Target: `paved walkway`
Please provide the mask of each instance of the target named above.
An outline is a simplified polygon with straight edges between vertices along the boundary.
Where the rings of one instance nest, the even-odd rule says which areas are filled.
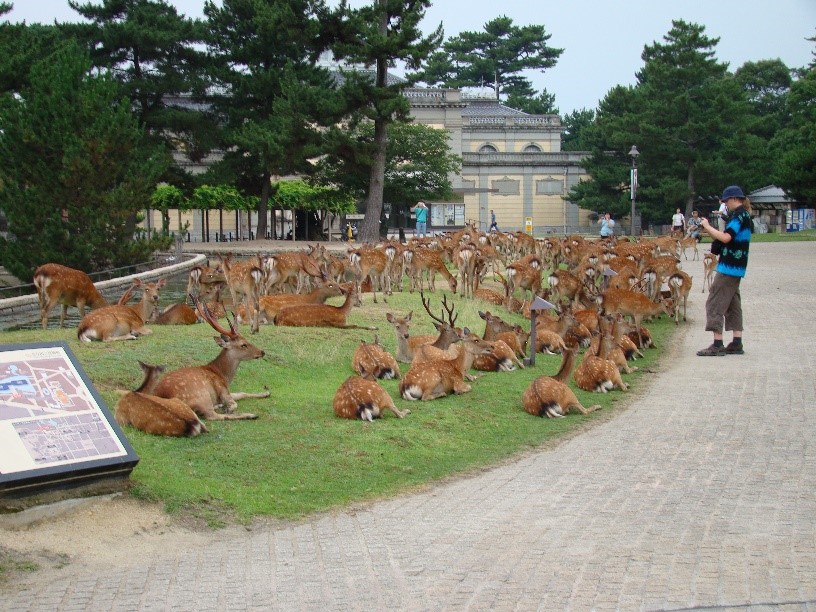
[[[636,390],[629,409],[553,449],[534,453],[471,477],[459,479],[422,492],[297,522],[225,529],[146,557],[86,568],[75,563],[39,573],[0,596],[0,608],[7,610],[248,610],[683,610],[687,609],[816,610],[816,419],[814,298],[816,243],[754,244],[748,277],[743,284],[747,355],[700,359],[693,353],[711,342],[703,327],[702,267],[697,261],[686,266],[695,279],[688,324],[647,390]],[[79,545],[94,534],[76,534]]]

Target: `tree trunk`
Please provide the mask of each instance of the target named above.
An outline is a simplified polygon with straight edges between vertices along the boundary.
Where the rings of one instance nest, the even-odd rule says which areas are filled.
[[[263,239],[266,237],[267,229],[267,223],[268,201],[270,193],[270,175],[265,174],[260,199],[257,210],[258,214],[256,238]]]
[[[688,219],[691,217],[695,199],[696,199],[696,189],[695,168],[693,162],[689,162],[688,169],[687,182],[688,194],[689,192],[685,213],[685,218]]]

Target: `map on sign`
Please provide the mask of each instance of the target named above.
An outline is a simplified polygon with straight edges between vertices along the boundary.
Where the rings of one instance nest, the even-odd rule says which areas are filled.
[[[129,452],[124,446],[102,407],[62,346],[42,346],[12,350],[0,350],[0,475],[58,466],[70,465],[88,461],[128,456]]]

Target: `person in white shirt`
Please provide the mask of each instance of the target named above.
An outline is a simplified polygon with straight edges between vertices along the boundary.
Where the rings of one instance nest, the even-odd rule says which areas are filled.
[[[729,213],[728,208],[724,202],[722,201],[718,211],[718,225],[719,231],[724,232],[726,224],[726,219]]]
[[[677,208],[675,213],[672,217],[672,232],[679,232],[681,237],[685,234],[685,220],[684,216],[681,212],[680,208]]]

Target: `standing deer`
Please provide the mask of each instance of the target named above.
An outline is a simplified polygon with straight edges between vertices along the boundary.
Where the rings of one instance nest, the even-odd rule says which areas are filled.
[[[670,290],[674,305],[675,323],[679,324],[679,315],[681,300],[683,309],[683,320],[687,321],[686,312],[687,301],[692,285],[692,277],[685,272],[679,270],[668,277],[667,283]]]
[[[704,254],[703,264],[704,262],[704,278],[702,292],[705,292],[707,285],[710,289],[714,276],[718,262],[718,256],[712,253],[708,252]]]
[[[345,301],[340,307],[327,304],[307,304],[287,307],[280,310],[274,318],[275,325],[280,326],[309,327],[330,327],[344,329],[359,329],[376,330],[376,327],[348,324],[347,318],[356,296],[356,290],[352,288],[342,290],[345,295]]]
[[[368,343],[363,339],[355,351],[352,361],[353,370],[361,377],[369,380],[380,379],[400,379],[401,373],[397,361],[391,354],[386,351],[375,336],[373,343]]]
[[[138,361],[145,377],[140,387],[120,398],[115,407],[115,418],[120,425],[130,425],[149,434],[180,437],[185,436],[193,437],[209,431],[190,407],[179,399],[164,399],[153,395],[160,376],[165,370],[164,366],[146,364]]]
[[[49,313],[55,305],[61,304],[60,328],[64,327],[64,323],[69,306],[78,308],[80,317],[84,317],[86,305],[92,309],[107,306],[108,302],[98,291],[88,275],[84,272],[54,263],[48,263],[36,268],[33,278],[40,306],[42,328],[47,329]]]
[[[599,297],[603,313],[619,313],[632,317],[637,331],[642,327],[643,318],[653,316],[664,313],[670,316],[673,314],[671,300],[662,300],[657,304],[642,293],[630,290],[616,289],[608,289]],[[645,348],[640,343],[638,348]]]
[[[259,306],[259,301],[264,275],[264,260],[260,256],[246,261],[233,262],[230,255],[221,256],[222,265],[234,308],[243,302],[247,310],[251,333],[258,333],[260,321]]]
[[[406,373],[400,384],[400,396],[407,400],[419,400],[428,401],[454,393],[459,395],[471,391],[471,386],[464,382],[465,375],[470,368],[476,356],[489,353],[493,350],[493,343],[486,341],[471,333],[468,328],[464,328],[465,339],[458,345],[458,353],[455,358],[432,361],[415,365]]]
[[[573,407],[585,415],[601,408],[601,405],[594,405],[588,408],[584,407],[567,384],[575,363],[578,350],[578,346],[572,346],[562,352],[563,357],[560,369],[554,376],[541,376],[532,381],[523,394],[522,399],[524,409],[531,415],[552,418],[564,417]]]
[[[343,382],[336,392],[333,401],[333,410],[338,417],[352,419],[361,419],[370,422],[382,416],[385,409],[389,410],[398,418],[404,418],[411,410],[400,411],[396,407],[392,399],[385,389],[380,386],[375,382],[353,375]]]
[[[392,262],[383,250],[367,247],[362,247],[358,249],[349,249],[348,256],[355,273],[355,285],[358,294],[362,293],[361,285],[366,279],[370,279],[373,295],[373,301],[377,303],[376,291],[378,287],[387,295],[391,295],[391,275],[390,266]]]
[[[237,401],[247,398],[265,398],[270,396],[269,392],[260,393],[230,392],[229,387],[242,361],[260,359],[265,355],[264,351],[248,342],[236,329],[233,323],[228,320],[230,330],[223,328],[203,304],[197,302],[196,306],[201,317],[220,335],[215,337],[215,341],[222,349],[218,356],[206,365],[180,368],[172,371],[164,376],[153,391],[156,396],[168,399],[174,398],[180,400],[189,406],[202,418],[212,420],[257,419],[257,415],[249,413],[235,413]],[[216,408],[223,406],[227,414],[217,413]]]
[[[456,254],[456,262],[459,272],[461,292],[461,297],[473,297],[474,286],[477,284],[475,278],[477,260],[479,253],[475,244],[467,243],[460,248]]]
[[[152,333],[145,325],[152,315],[159,300],[159,292],[167,280],[163,279],[157,282],[144,284],[140,279],[135,279],[132,285],[122,297],[117,305],[106,306],[89,313],[82,318],[77,330],[77,338],[82,342],[128,340]],[[126,304],[134,288],[141,288],[143,292],[141,303],[132,307]]]

